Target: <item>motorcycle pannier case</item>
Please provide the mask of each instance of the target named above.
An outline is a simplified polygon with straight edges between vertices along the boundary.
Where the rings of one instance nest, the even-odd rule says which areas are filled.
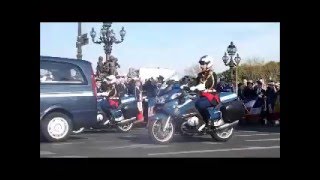
[[[222,113],[223,120],[227,122],[233,122],[237,120],[239,120],[245,116],[245,108],[242,103],[243,102],[235,100],[237,101],[232,101],[227,103],[223,105],[220,109]]]

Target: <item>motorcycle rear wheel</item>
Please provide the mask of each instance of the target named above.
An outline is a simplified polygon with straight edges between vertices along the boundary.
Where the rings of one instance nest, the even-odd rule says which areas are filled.
[[[225,130],[215,131],[215,130],[209,133],[211,136],[213,138],[218,141],[223,142],[225,142],[229,140],[233,135],[234,128],[232,126],[231,128],[223,129]]]

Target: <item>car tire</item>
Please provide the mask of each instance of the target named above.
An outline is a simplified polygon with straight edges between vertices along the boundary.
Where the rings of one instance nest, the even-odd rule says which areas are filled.
[[[72,131],[73,128],[71,119],[66,115],[62,113],[58,112],[53,112],[44,117],[44,119],[40,122],[41,132],[47,142],[61,142],[66,140],[69,136]]]

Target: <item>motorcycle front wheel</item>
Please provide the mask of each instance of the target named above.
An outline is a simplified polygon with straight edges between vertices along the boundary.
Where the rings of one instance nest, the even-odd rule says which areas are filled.
[[[166,130],[164,131],[163,132],[164,124],[162,121],[163,120],[152,120],[148,126],[148,132],[149,136],[154,143],[159,144],[166,144],[172,141],[174,134],[174,129],[175,129],[174,125],[171,120],[168,122],[168,126]]]

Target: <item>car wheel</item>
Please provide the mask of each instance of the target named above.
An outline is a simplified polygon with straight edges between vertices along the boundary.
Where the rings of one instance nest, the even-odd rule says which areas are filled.
[[[49,114],[40,122],[41,128],[41,132],[46,140],[50,142],[58,142],[65,141],[69,136],[72,131],[72,123],[70,118],[66,115],[62,113],[54,112]]]

